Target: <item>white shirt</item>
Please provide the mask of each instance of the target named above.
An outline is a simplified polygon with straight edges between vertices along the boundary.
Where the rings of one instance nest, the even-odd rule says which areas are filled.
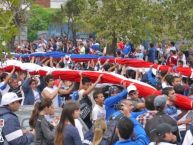
[[[58,94],[57,94],[53,100],[52,100],[54,107],[59,107]],[[45,87],[43,91],[49,91],[47,92],[51,93],[57,89],[57,87],[55,85],[53,88],[47,87]]]
[[[75,123],[75,127],[79,130],[78,131],[82,142],[84,140],[84,136],[82,128],[83,128],[82,124],[81,123],[78,119],[74,119]]]
[[[10,86],[9,85],[4,83],[5,82],[1,82],[0,85],[0,87],[2,87],[2,89],[0,89],[0,91],[2,95],[2,96],[8,92],[10,88]],[[5,88],[3,87],[4,85],[5,87]],[[5,85],[6,85],[7,86],[5,86]]]
[[[40,95],[38,91],[34,90],[33,89],[34,98],[35,102],[39,101],[40,99]]]
[[[82,89],[78,91],[79,98],[78,101],[80,101],[83,97],[83,95],[85,91],[86,90]],[[92,103],[92,106],[94,106],[95,102],[93,98],[93,90],[92,92],[88,94],[88,96]]]
[[[105,119],[106,113],[104,104],[103,106],[104,107],[102,107],[97,104],[95,104],[95,105],[92,112],[92,120],[94,121],[98,119],[103,118]]]

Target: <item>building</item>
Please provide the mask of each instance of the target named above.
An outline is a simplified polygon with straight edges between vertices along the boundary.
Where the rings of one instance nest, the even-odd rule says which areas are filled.
[[[63,4],[68,0],[36,0],[35,2],[40,5],[47,8],[60,8],[62,4]]]

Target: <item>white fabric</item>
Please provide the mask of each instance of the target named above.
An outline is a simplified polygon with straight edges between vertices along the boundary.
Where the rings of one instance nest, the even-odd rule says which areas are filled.
[[[38,91],[34,90],[33,89],[34,98],[35,102],[39,101],[40,99],[40,95]]]
[[[21,129],[17,130],[6,135],[5,136],[6,140],[9,142],[22,136],[23,136],[23,133]]]
[[[32,63],[24,63],[19,67],[22,67],[20,68],[29,72],[32,72],[40,69],[41,67],[42,66]]]
[[[191,130],[188,130],[185,135],[184,140],[182,145],[191,145],[193,142],[193,137],[191,132],[189,131]]]
[[[85,91],[86,90],[82,89],[78,91],[79,99],[78,97],[79,102],[83,97],[83,95]]]
[[[92,112],[92,120],[94,121],[101,118],[105,119],[106,113],[105,106],[102,107],[97,104],[95,104],[95,105]]]
[[[92,108],[94,106],[95,102],[93,98],[93,91],[89,93],[88,96],[92,103]],[[79,102],[83,97],[83,95],[85,91],[86,90],[82,89],[78,91],[79,99],[78,98]]]
[[[58,94],[57,94],[52,101],[54,106],[55,107],[59,107]],[[43,91],[48,91],[50,94],[56,90],[57,88],[55,85],[53,88],[47,87],[45,87]]]
[[[16,66],[21,67],[23,63],[21,61],[15,60],[8,60],[2,64],[4,65],[2,66],[7,66],[12,65]]]
[[[127,92],[129,93],[131,91],[136,91],[137,90],[136,86],[131,84],[131,86],[130,84],[127,88]]]
[[[84,140],[84,136],[82,128],[83,128],[83,127],[79,120],[78,119],[74,119],[75,123],[75,127],[79,130],[78,131],[82,142]]]
[[[3,96],[5,94],[9,91],[10,87],[7,83],[5,89],[1,90],[0,91]],[[0,84],[1,86],[2,84],[2,86],[6,84],[3,82],[1,83]]]

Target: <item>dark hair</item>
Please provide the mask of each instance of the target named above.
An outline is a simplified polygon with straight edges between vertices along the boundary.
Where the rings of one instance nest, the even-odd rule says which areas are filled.
[[[159,112],[164,112],[165,106],[155,106],[155,110],[157,110]]]
[[[189,88],[189,95],[192,95],[193,93],[193,84],[191,84]]]
[[[69,121],[74,127],[75,125],[75,124],[73,116],[74,111],[79,109],[79,104],[76,102],[72,101],[68,101],[68,102],[64,104],[62,112],[59,123],[56,129],[56,131],[54,143],[57,145],[63,145],[64,139],[64,131],[63,133],[65,126],[65,121]]]
[[[130,69],[126,71],[126,77],[129,78],[135,79],[136,77],[136,71]]]
[[[45,82],[47,85],[52,78],[53,80],[53,76],[51,75],[47,75],[45,78]]]
[[[185,87],[183,85],[179,84],[178,84],[174,86],[174,89],[177,94],[185,95],[184,94]]]
[[[49,107],[52,105],[52,100],[50,99],[43,99],[39,102],[37,102],[34,106],[34,110],[33,108],[32,114],[29,120],[29,124],[31,128],[35,128],[38,116],[39,116],[39,112],[43,110],[44,108]]]
[[[180,60],[177,62],[183,65],[183,62],[184,61]]]
[[[162,94],[164,94],[168,96],[170,91],[174,90],[173,87],[167,87],[163,89],[162,90]]]
[[[175,43],[172,41],[169,43],[173,46],[175,46]]]
[[[0,78],[1,82],[5,80],[4,79],[9,75],[5,72],[1,74]]]
[[[103,94],[103,92],[99,90],[97,92],[96,90],[93,94],[93,96],[94,100],[97,99],[99,94]]]
[[[168,84],[172,86],[173,76],[174,75],[166,75],[165,79]]]
[[[180,78],[179,76],[173,76],[172,82],[173,84],[174,80]]]
[[[64,68],[64,62],[59,62],[59,64],[58,65],[62,68]]]
[[[153,48],[154,46],[154,44],[152,43],[150,43],[150,48]]]
[[[117,50],[119,51],[116,51],[116,53],[119,57],[121,55],[121,51]]]
[[[133,132],[134,126],[133,122],[127,117],[126,118],[125,116],[121,118],[118,123],[117,128],[119,132],[121,138],[125,139],[126,140],[130,138]]]
[[[110,68],[111,67],[110,64],[105,64],[103,67],[105,71],[108,71]]]
[[[154,101],[154,100],[156,96],[157,95],[151,95],[147,97],[146,97],[145,101],[145,105],[148,110],[155,110]]]
[[[34,82],[36,82],[36,80],[32,78],[31,80],[30,78],[29,85],[30,85]]]
[[[87,83],[90,83],[92,81],[87,77],[83,77],[82,79],[82,83],[83,85]]]

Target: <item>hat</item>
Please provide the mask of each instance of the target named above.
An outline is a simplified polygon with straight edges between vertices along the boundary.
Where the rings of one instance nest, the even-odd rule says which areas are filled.
[[[17,94],[12,92],[9,92],[5,94],[2,96],[1,102],[1,106],[7,105],[12,103],[13,102],[24,99],[22,98],[17,96]]]
[[[158,136],[162,136],[166,133],[170,132],[174,132],[177,131],[177,127],[172,126],[166,123],[162,123],[160,124],[156,127],[155,131],[157,135]]]
[[[112,86],[110,87],[109,88],[109,94],[111,95],[112,94],[119,93],[120,90],[119,89],[117,86]]]
[[[154,100],[154,106],[157,107],[164,107],[166,105],[167,97],[164,95],[161,95],[157,96]]]
[[[132,91],[136,91],[137,90],[136,86],[131,84],[131,86],[130,84],[127,88],[127,92],[130,93]]]

